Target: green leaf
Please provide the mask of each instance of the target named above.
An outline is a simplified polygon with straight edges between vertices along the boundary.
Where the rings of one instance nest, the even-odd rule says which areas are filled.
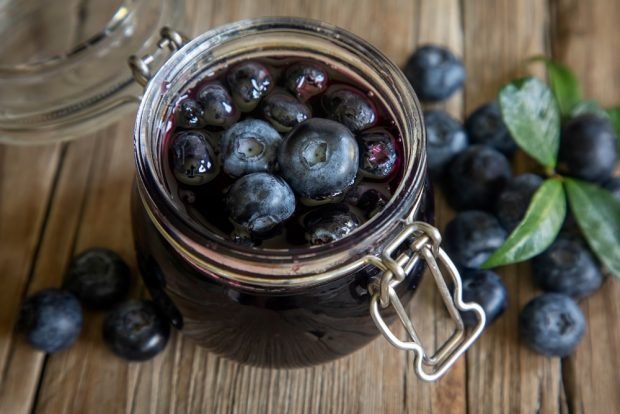
[[[561,113],[564,116],[569,116],[574,108],[582,99],[582,95],[581,86],[576,76],[569,68],[550,59],[545,57],[535,57],[531,61],[541,61],[545,64],[550,84]]]
[[[502,117],[516,142],[523,150],[544,166],[553,169],[556,164],[560,133],[560,114],[556,103],[549,89],[540,79],[530,77],[509,83],[500,90],[498,99],[502,113]]]
[[[565,185],[571,209],[589,245],[601,261],[615,276],[620,277],[620,202],[614,198],[610,192],[596,185],[573,179],[565,179]]]
[[[555,178],[546,180],[534,194],[527,211],[522,221],[509,236],[502,246],[496,250],[482,266],[484,269],[523,261],[537,255],[546,249],[555,239],[563,223],[566,213],[566,201],[561,179]]]
[[[570,115],[572,117],[576,117],[580,115],[588,114],[592,114],[597,115],[604,118],[609,118],[608,112],[604,110],[597,101],[591,100],[585,100],[580,102],[575,106],[573,108]]]
[[[616,136],[620,142],[620,107],[614,107],[616,108],[611,108],[606,111],[614,127],[616,132]]]

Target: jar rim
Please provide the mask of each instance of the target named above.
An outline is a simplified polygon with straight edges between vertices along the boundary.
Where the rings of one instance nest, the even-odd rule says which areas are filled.
[[[426,169],[425,140],[420,106],[409,83],[400,69],[370,43],[343,29],[320,21],[293,17],[268,17],[243,20],[218,27],[197,37],[172,56],[158,71],[147,86],[136,119],[134,134],[135,157],[138,174],[138,191],[145,209],[161,235],[193,264],[219,276],[255,285],[288,286],[322,282],[359,268],[366,264],[363,258],[381,247],[376,236],[377,230],[393,231],[401,226],[405,219],[415,215],[421,202]],[[357,58],[372,59],[377,78],[390,83],[385,86],[396,90],[401,101],[399,107],[394,109],[400,113],[397,125],[403,140],[408,142],[405,172],[390,200],[380,214],[345,238],[319,246],[285,249],[270,249],[241,246],[228,241],[220,240],[212,234],[196,229],[181,213],[170,196],[161,175],[157,176],[152,157],[152,137],[149,133],[154,120],[150,119],[151,111],[169,88],[172,79],[202,53],[217,46],[241,37],[282,31],[294,34],[319,37]]]

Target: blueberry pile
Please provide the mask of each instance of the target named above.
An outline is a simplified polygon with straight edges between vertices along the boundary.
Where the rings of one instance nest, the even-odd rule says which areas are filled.
[[[151,301],[145,300],[138,301],[126,299],[129,294],[131,282],[130,268],[118,254],[108,249],[92,248],[81,253],[72,260],[66,273],[62,289],[44,289],[27,298],[22,305],[18,326],[32,346],[44,352],[51,353],[66,349],[76,341],[80,334],[83,321],[82,306],[88,309],[109,311],[104,320],[102,329],[104,342],[119,357],[134,361],[150,359],[164,349],[170,334],[170,325],[168,321]]]
[[[399,176],[400,137],[383,107],[364,86],[343,82],[342,75],[316,61],[286,59],[241,61],[216,77],[201,81],[184,95],[174,108],[174,125],[167,148],[171,171],[176,180],[179,196],[191,216],[210,230],[240,245],[274,248],[321,245],[345,237],[380,211],[389,199]]]
[[[477,302],[486,310],[488,324],[494,321],[507,307],[508,296],[506,287],[499,276],[491,270],[480,270],[481,266],[515,229],[524,217],[533,195],[543,182],[544,176],[529,173],[513,176],[511,160],[518,148],[503,120],[499,105],[493,101],[481,105],[468,116],[463,124],[444,111],[433,109],[424,111],[427,145],[427,162],[429,173],[451,207],[458,213],[444,230],[444,247],[462,274],[464,299]],[[565,356],[574,350],[585,331],[586,321],[575,301],[593,294],[604,283],[601,267],[587,246],[574,219],[569,215],[557,240],[544,252],[531,260],[532,278],[535,285],[545,292],[528,303],[521,312],[520,327],[522,340],[536,351],[549,356]],[[557,171],[562,174],[602,185],[620,199],[620,177],[611,177],[618,160],[615,132],[609,120],[596,114],[582,114],[574,117],[566,123],[561,136]],[[416,50],[407,62],[404,71],[420,99],[425,102],[437,102],[449,97],[462,87],[465,76],[462,62],[446,49],[439,46],[427,45]],[[476,323],[472,315],[463,313],[465,325]]]

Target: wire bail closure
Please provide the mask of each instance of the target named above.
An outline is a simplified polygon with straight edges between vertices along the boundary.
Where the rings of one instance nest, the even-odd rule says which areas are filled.
[[[163,27],[160,31],[160,39],[157,45],[158,49],[152,54],[145,55],[141,58],[135,55],[131,55],[128,59],[128,64],[137,83],[144,87],[147,85],[152,76],[152,72],[150,66],[162,51],[167,48],[170,52],[174,53],[182,47],[188,42],[189,38],[178,32],[168,27]]]
[[[480,335],[486,323],[486,316],[481,306],[475,303],[465,303],[462,299],[462,282],[458,271],[452,261],[440,246],[441,236],[439,230],[425,222],[410,222],[383,251],[381,257],[367,256],[367,262],[383,270],[381,278],[369,283],[369,289],[371,294],[370,311],[372,319],[385,338],[396,348],[414,352],[414,366],[419,379],[430,382],[439,379],[471,345]],[[421,259],[428,267],[449,313],[457,328],[448,340],[438,348],[434,355],[429,355],[424,349],[414,326],[396,292],[395,287],[403,281]],[[391,304],[410,339],[404,342],[393,333],[381,315],[380,309],[387,309]],[[473,331],[467,336],[459,311],[474,311],[478,321]],[[454,284],[454,292],[451,294],[438,263],[442,264]],[[393,259],[393,254],[404,248],[405,251]]]

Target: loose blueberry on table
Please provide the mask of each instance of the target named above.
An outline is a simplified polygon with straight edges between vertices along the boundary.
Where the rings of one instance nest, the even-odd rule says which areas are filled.
[[[444,100],[452,95],[463,86],[466,76],[465,68],[462,61],[455,56],[452,52],[443,47],[435,45],[426,45],[417,49],[410,57],[406,63],[404,68],[404,72],[411,84],[418,97],[423,101],[428,101],[432,102]]]
[[[603,276],[595,260],[582,241],[560,237],[546,251],[532,260],[532,273],[535,283],[544,290],[566,294],[576,299],[590,295],[600,287],[603,281]]]
[[[617,139],[613,126],[609,120],[594,114],[585,114],[576,117],[569,122],[562,132],[558,157],[558,170],[562,173],[588,181],[599,182],[604,182],[610,178],[617,161],[617,155],[616,151]]]
[[[128,266],[118,254],[108,249],[100,248],[93,248],[85,251],[74,258],[69,266],[64,282],[63,288],[73,293],[82,303],[86,307],[98,309],[108,308],[126,298],[129,292],[130,284],[130,271]]]
[[[490,270],[469,270],[462,273],[462,284],[463,288],[462,297],[464,302],[474,302],[479,304],[485,312],[486,318],[486,325],[488,325],[497,319],[505,310],[508,304],[508,293],[505,285],[499,276],[494,272]],[[477,323],[477,319],[473,311],[464,311],[461,315],[466,326],[472,327]]]
[[[448,164],[443,182],[444,194],[449,204],[458,210],[472,209],[493,210],[496,198],[512,174],[510,164],[504,155],[490,147],[478,145],[472,145],[459,154]]]
[[[446,166],[456,155],[464,150],[468,144],[468,138],[462,124],[445,111],[435,110],[429,110],[424,112],[424,122],[426,131],[427,149],[427,164],[429,172],[435,180],[441,177]]]
[[[511,178],[507,182],[502,191],[500,192],[496,202],[496,214],[500,222],[508,232],[512,232],[518,225],[524,217],[530,203],[531,199],[544,180],[538,175],[530,173],[526,173]]]
[[[468,210],[460,213],[451,221],[447,224],[444,234],[444,243],[445,249],[455,264],[460,269],[477,269],[489,258],[492,253],[502,245],[506,238],[507,234],[496,218],[487,212],[475,210]]]
[[[57,352],[70,346],[78,337],[81,331],[82,323],[82,311],[79,301],[72,293],[56,289],[45,289],[28,298],[22,305],[18,326],[25,335],[28,342],[34,347],[48,353]]]
[[[502,118],[499,105],[494,101],[479,106],[465,121],[465,128],[472,144],[486,145],[491,147],[502,153],[508,158],[512,158],[517,149],[517,146]]]
[[[278,59],[241,61],[197,83],[184,93],[174,109],[173,127],[168,137],[169,166],[176,183],[171,186],[197,225],[202,225],[242,247],[285,248],[293,246],[310,246],[332,242],[347,236],[382,210],[402,175],[402,140],[387,111],[368,85],[347,81],[347,77],[317,60]],[[194,102],[203,112],[201,117],[202,127],[187,126],[187,102]]]
[[[519,323],[521,339],[534,350],[545,355],[563,357],[571,353],[576,347],[583,336],[586,326],[585,318],[578,305],[568,296],[557,293],[547,293],[532,299],[523,309],[520,314]]]
[[[167,320],[160,313],[152,302],[145,300],[131,300],[121,304],[106,316],[103,325],[103,339],[113,353],[120,357],[133,361],[142,361],[152,358],[164,349],[170,336],[170,326]]]

